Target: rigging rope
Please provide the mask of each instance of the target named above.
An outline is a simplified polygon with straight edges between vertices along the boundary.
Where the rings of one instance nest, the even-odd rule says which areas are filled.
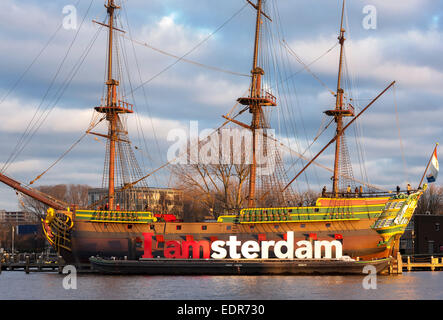
[[[97,122],[97,123],[93,125],[91,124],[85,133],[69,148],[50,166],[33,180],[28,184],[31,185],[36,181],[38,180],[51,169],[69,153],[74,147],[78,145],[85,136],[95,127],[102,121],[106,118],[104,117]]]
[[[321,58],[334,49],[338,44],[337,42],[333,47],[329,49],[319,57],[312,62],[308,65],[306,65],[296,53],[289,46],[285,40],[283,40],[284,48],[286,48],[290,54],[294,56],[298,62],[304,66],[305,67],[301,70],[306,70],[307,71],[325,88],[333,95],[335,95],[335,92],[328,87],[321,79],[310,70],[309,66],[314,63]],[[300,69],[296,74],[301,71]]]
[[[394,85],[393,89],[394,103],[396,119],[396,122],[399,139],[400,145],[401,154],[402,158],[403,168],[407,183],[408,182],[409,182],[406,160],[405,155],[403,142],[402,140],[400,127],[398,110],[397,106],[396,91],[396,86]]]
[[[61,94],[51,108],[49,110],[45,110],[38,116],[37,115],[42,107],[45,100],[54,84],[56,79],[61,71],[62,68],[76,40],[86,18],[94,1],[95,0],[91,0],[88,8],[77,31],[60,64],[50,84],[43,97],[32,118],[28,124],[25,130],[22,134],[12,152],[5,163],[3,165],[0,172],[7,170],[11,163],[15,160],[32,138],[37,131],[41,126],[60,98]],[[66,88],[65,83],[66,84],[67,80],[59,89],[56,95],[62,90],[62,95]],[[33,124],[33,120],[37,117],[36,121]],[[46,115],[43,114],[46,112]],[[75,69],[75,65],[73,69]]]
[[[179,62],[183,60],[183,59],[194,51],[207,41],[215,34],[233,19],[249,4],[245,3],[244,5],[229,18],[210,34],[190,50],[180,57],[175,61],[166,67],[149,79],[145,81],[137,87],[130,92],[129,94],[131,94],[140,88],[144,86],[171,68]]]
[[[217,67],[204,64],[191,60],[183,58],[179,56],[172,54],[160,49],[154,47],[144,42],[133,39],[129,37],[123,36],[125,38],[135,43],[151,49],[162,54],[181,60],[181,61],[196,65],[204,68],[225,73],[244,77],[251,77],[250,75],[236,72],[224,69]]]

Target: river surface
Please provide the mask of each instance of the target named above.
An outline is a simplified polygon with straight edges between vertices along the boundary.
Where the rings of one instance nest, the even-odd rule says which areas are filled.
[[[22,271],[3,271],[0,275],[0,300],[14,300],[18,299],[31,300],[100,300],[104,299],[135,300],[141,299],[164,300],[320,300],[351,300],[355,299],[364,300],[380,299],[411,300],[443,300],[443,272],[406,272],[401,275],[377,276],[376,281],[376,289],[364,289],[363,282],[366,275],[358,276],[134,276],[130,276],[86,274],[77,274],[76,282],[57,272],[32,272],[28,274]],[[64,289],[64,280],[66,285],[76,285],[76,289]]]

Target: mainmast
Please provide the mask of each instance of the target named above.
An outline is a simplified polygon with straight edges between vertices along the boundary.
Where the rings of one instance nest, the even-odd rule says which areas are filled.
[[[343,117],[350,116],[354,116],[354,112],[353,108],[345,108],[343,101],[343,97],[344,91],[341,86],[341,82],[343,65],[344,45],[345,39],[344,35],[346,30],[343,27],[344,14],[345,4],[345,0],[343,0],[340,29],[340,33],[338,38],[340,46],[340,52],[339,65],[337,85],[336,102],[335,109],[326,111],[326,114],[335,118],[336,125],[335,158],[334,163],[333,184],[333,188],[332,190],[333,196],[337,197],[339,192],[339,172],[341,164],[342,159],[340,159],[342,141],[343,137]]]
[[[252,3],[251,1],[247,0],[249,4],[257,10],[256,21],[255,39],[254,46],[252,71],[251,69],[252,78],[250,92],[250,96],[248,97],[239,98],[238,102],[244,105],[249,105],[249,111],[252,115],[251,127],[252,133],[252,163],[250,166],[250,173],[248,199],[248,207],[255,207],[256,187],[256,181],[257,159],[256,155],[257,143],[257,129],[261,129],[262,106],[276,106],[275,97],[268,93],[264,93],[261,87],[261,79],[264,74],[263,69],[258,66],[258,53],[260,42],[260,38],[261,16],[264,16],[270,20],[268,16],[262,11],[263,0],[257,0],[256,4]]]
[[[95,108],[96,112],[104,113],[108,122],[108,135],[105,137],[109,139],[108,172],[108,200],[109,210],[114,210],[115,194],[115,173],[116,143],[118,140],[118,133],[119,113],[132,113],[133,111],[127,108],[130,105],[117,99],[117,89],[120,81],[113,79],[113,36],[114,30],[122,31],[114,27],[114,16],[115,10],[121,8],[114,3],[114,0],[109,0],[105,6],[107,8],[108,18],[108,25],[101,24],[109,28],[108,38],[107,67],[107,82],[106,80],[107,89],[106,104]]]

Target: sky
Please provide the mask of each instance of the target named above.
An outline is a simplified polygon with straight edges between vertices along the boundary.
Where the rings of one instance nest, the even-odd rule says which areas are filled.
[[[123,81],[127,101],[133,104],[137,114],[128,116],[128,131],[142,170],[148,173],[167,161],[167,151],[174,142],[167,140],[172,129],[188,130],[191,121],[198,121],[199,130],[219,127],[223,122],[222,115],[228,113],[249,88],[255,25],[255,9],[240,0],[217,1],[213,0],[123,0],[118,16],[126,33],[121,38]],[[443,102],[443,5],[434,0],[347,0],[345,19],[345,92],[354,97],[353,104],[359,111],[395,79],[396,84],[364,113],[347,135],[354,176],[359,179],[367,177],[370,183],[392,190],[397,185],[418,184],[434,147],[442,135]],[[0,151],[0,167],[3,173],[26,184],[48,168],[83,135],[103,94],[105,74],[106,32],[91,20],[103,21],[106,14],[103,0],[3,0],[0,15]],[[263,22],[269,32],[265,34],[260,58],[271,88],[275,79],[292,77],[273,89],[279,104],[270,114],[271,125],[276,131],[276,135],[297,151],[312,158],[334,135],[330,126],[307,151],[308,146],[327,121],[323,112],[334,107],[335,98],[329,91],[336,91],[339,54],[337,42],[341,9],[340,0],[266,0],[265,10],[272,20]],[[64,183],[85,184],[95,187],[101,186],[106,142],[93,136],[87,136],[38,181],[34,186]],[[319,189],[329,182],[330,172],[314,167],[297,184],[297,189]],[[18,202],[14,191],[4,185],[0,185],[0,209],[15,210]],[[150,186],[171,186],[170,171],[163,170],[147,180]],[[34,128],[12,163],[4,167],[29,125]],[[228,72],[223,72],[189,63],[158,52],[139,43],[145,43],[159,50]],[[333,148],[329,148],[317,161],[332,168]],[[74,7],[76,28],[66,28],[67,19],[72,17]],[[287,174],[292,177],[301,166],[298,162]],[[250,114],[246,112],[238,118],[250,123]],[[308,64],[310,72],[304,70],[298,59]],[[295,158],[283,156],[290,165]],[[284,48],[284,44],[299,58]],[[105,132],[102,126],[95,131]]]

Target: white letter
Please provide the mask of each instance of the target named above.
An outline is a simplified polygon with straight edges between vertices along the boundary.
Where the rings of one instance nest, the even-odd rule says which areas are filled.
[[[63,25],[64,29],[68,30],[73,29],[71,30],[76,30],[77,28],[77,11],[74,5],[65,5],[62,12],[64,14],[68,14],[63,20]]]
[[[226,246],[225,245],[225,241],[219,240],[212,242],[211,247],[212,251],[214,251],[217,253],[213,253],[211,256],[212,258],[217,259],[223,259],[226,257],[227,253],[226,249],[222,247]]]
[[[198,126],[198,121],[190,121],[190,130],[189,128],[190,134],[190,164],[197,164],[198,162],[199,143]]]
[[[262,241],[261,244],[261,258],[263,259],[267,259],[269,255],[269,247],[274,246],[275,246],[275,241]]]
[[[237,246],[240,246],[242,242],[238,241],[236,236],[230,236],[228,241],[226,243],[227,246],[229,246],[229,250],[230,258],[233,259],[240,259],[241,257],[241,255],[237,253]]]
[[[335,240],[330,242],[328,241],[314,241],[314,247],[315,245],[314,251],[314,255],[315,259],[321,259],[322,247],[326,248],[325,249],[325,258],[331,259],[332,257],[332,246],[336,247],[335,248],[336,258],[341,258],[342,256],[342,246],[341,242]]]
[[[244,258],[249,259],[254,259],[258,257],[258,254],[252,252],[258,252],[260,251],[260,247],[258,243],[255,241],[249,240],[251,241],[246,241],[241,247],[241,252]]]
[[[247,129],[236,129],[226,128],[221,130],[222,134],[222,160],[222,164],[252,164],[252,149],[249,147],[252,146],[252,134],[251,130]]]
[[[294,235],[293,231],[288,231],[287,234],[287,240],[285,241],[279,241],[275,243],[274,250],[275,256],[278,258],[283,259],[287,258],[288,259],[293,259],[294,257]],[[287,251],[284,255],[281,251],[282,246],[286,246],[287,247]]]
[[[187,136],[185,131],[181,129],[173,129],[168,132],[167,141],[174,141],[178,138],[177,142],[168,148],[167,155],[167,160],[173,164],[187,164]]]
[[[372,265],[365,265],[363,269],[363,273],[368,274],[368,275],[364,277],[362,284],[364,289],[368,290],[371,289],[377,289],[377,281],[376,268]]]
[[[67,265],[62,269],[63,274],[69,274],[63,278],[63,288],[67,290],[72,289],[77,289],[77,275],[75,266],[71,265]]]
[[[257,169],[257,175],[269,175],[273,174],[275,170],[276,158],[279,151],[277,147],[276,140],[271,139],[275,136],[275,129],[267,129],[266,132],[262,129],[258,129],[256,132],[256,160],[259,165]]]
[[[296,243],[299,248],[296,249],[295,254],[296,258],[301,259],[312,259],[312,245],[310,241],[302,240]],[[306,247],[301,247],[301,246],[305,246]]]
[[[200,134],[200,149],[199,153],[200,157],[200,164],[220,164],[219,155],[219,138],[218,133],[211,129],[204,129]],[[202,144],[206,139],[207,141],[206,143]],[[211,135],[212,131],[214,133]]]
[[[375,6],[371,5],[366,5],[363,9],[363,13],[368,15],[366,16],[365,16],[362,22],[363,28],[367,30],[372,29],[376,29],[377,27],[377,11]]]

